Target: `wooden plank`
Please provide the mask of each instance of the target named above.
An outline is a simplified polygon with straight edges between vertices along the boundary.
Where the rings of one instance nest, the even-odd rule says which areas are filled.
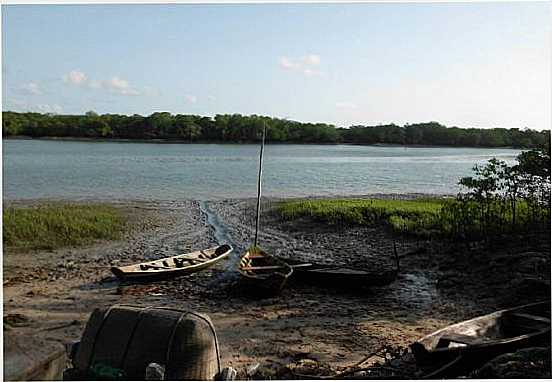
[[[261,254],[250,254],[246,257],[250,259],[262,258],[266,258],[268,256]]]
[[[62,374],[67,362],[67,357],[65,348],[59,341],[41,339],[36,336],[18,336],[9,332],[4,332],[4,353],[3,374],[4,380],[10,381],[53,380],[61,380]]]
[[[200,254],[198,256],[199,259],[210,259],[211,257],[210,255],[206,253],[202,250],[199,250]]]
[[[283,266],[258,266],[242,267],[241,269],[246,271],[261,270],[275,270],[285,268],[287,267]]]
[[[157,270],[162,269],[174,269],[174,267],[168,267],[155,265],[147,264],[143,264],[146,268],[145,270],[153,269]]]
[[[304,263],[302,264],[290,265],[293,269],[298,268],[308,267],[312,267],[314,265],[311,263]]]
[[[186,258],[174,258],[173,261],[176,265],[177,262],[185,262],[193,264],[198,263],[202,263],[206,261],[200,259]]]
[[[484,342],[486,341],[480,338],[476,337],[453,333],[449,333],[451,334],[446,334],[441,337],[439,341],[447,341],[452,342],[469,345],[472,345]]]
[[[278,265],[274,266],[259,266],[243,267],[240,269],[249,271],[250,270],[275,270],[277,269],[288,268],[284,265]],[[312,266],[312,264],[306,263],[307,264],[302,264],[290,266],[293,268],[308,267]]]
[[[512,313],[512,316],[527,319],[532,321],[536,321],[549,324],[551,323],[551,320],[548,318],[540,316],[528,314],[526,313]]]
[[[435,370],[423,376],[422,379],[433,379],[444,378],[444,377],[448,371],[454,367],[455,365],[459,364],[462,359],[462,355],[461,354],[452,360],[453,361],[448,362],[442,366]]]

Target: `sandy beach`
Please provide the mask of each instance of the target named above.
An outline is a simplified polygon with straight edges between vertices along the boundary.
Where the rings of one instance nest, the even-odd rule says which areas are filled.
[[[506,242],[492,250],[458,248],[452,244],[422,241],[394,235],[382,227],[328,227],[308,221],[282,222],[273,211],[276,200],[265,201],[259,241],[263,248],[274,254],[319,262],[328,262],[370,268],[393,268],[393,242],[397,246],[401,270],[398,278],[392,285],[362,290],[346,290],[289,285],[280,296],[266,299],[253,298],[240,284],[235,265],[237,258],[253,241],[255,201],[250,198],[207,202],[187,200],[160,202],[134,201],[112,201],[113,205],[121,209],[128,218],[130,229],[121,241],[101,242],[86,247],[4,255],[4,313],[5,331],[30,338],[38,345],[41,340],[67,342],[79,340],[88,317],[94,308],[120,303],[179,307],[208,314],[214,322],[221,347],[222,364],[237,368],[240,378],[246,378],[249,366],[260,364],[254,378],[292,378],[296,374],[339,372],[379,349],[399,351],[418,338],[446,325],[501,308],[550,297],[550,238],[541,237],[521,242]],[[202,272],[172,280],[143,284],[122,284],[114,278],[109,269],[112,265],[124,265],[210,247],[227,238],[236,249],[228,260]],[[7,203],[28,206],[40,201]],[[383,361],[376,355],[365,364]]]

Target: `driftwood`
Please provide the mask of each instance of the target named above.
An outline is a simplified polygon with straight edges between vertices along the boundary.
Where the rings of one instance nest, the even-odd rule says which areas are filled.
[[[44,328],[39,330],[40,331],[49,331],[56,330],[68,327],[79,324],[79,321],[75,320],[72,321],[64,324],[63,324],[51,327]]]
[[[359,368],[360,364],[361,365],[369,359],[375,356],[379,356],[381,352],[386,348],[384,346],[376,351],[369,354],[359,361],[354,364],[349,366],[344,370],[340,372],[333,375],[327,376],[319,376],[309,375],[292,372],[292,374],[298,377],[312,379],[318,379],[322,380],[329,379],[338,379],[357,372],[365,370],[369,370],[371,368]]]
[[[459,355],[451,361],[447,363],[446,363],[437,369],[423,376],[422,379],[436,379],[441,377],[447,373],[453,366],[457,364],[461,361],[462,355]]]

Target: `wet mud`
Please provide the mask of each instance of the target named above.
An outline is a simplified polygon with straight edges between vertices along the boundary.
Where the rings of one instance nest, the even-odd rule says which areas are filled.
[[[132,228],[122,241],[98,243],[85,248],[6,255],[4,259],[4,316],[12,314],[19,324],[4,327],[16,335],[32,335],[54,341],[67,342],[79,339],[87,319],[93,309],[117,303],[169,306],[193,310],[208,314],[214,322],[219,339],[223,364],[235,367],[243,379],[251,367],[259,363],[255,378],[290,378],[290,369],[320,374],[321,370],[336,372],[385,347],[406,348],[409,343],[441,327],[512,304],[503,297],[523,292],[488,275],[490,261],[485,257],[532,251],[535,263],[526,271],[516,263],[501,268],[502,261],[493,265],[503,276],[521,284],[528,273],[550,283],[550,243],[535,241],[530,249],[509,247],[490,254],[484,251],[475,257],[455,254],[450,247],[396,236],[381,227],[326,227],[307,221],[281,222],[274,211],[277,199],[264,202],[259,244],[272,254],[311,261],[386,270],[394,267],[393,245],[400,256],[400,272],[396,281],[390,285],[358,290],[290,284],[279,296],[263,299],[253,298],[240,281],[235,262],[253,240],[255,199],[215,201],[170,201],[164,202],[116,201],[112,203],[127,215]],[[110,274],[109,267],[174,255],[213,246],[228,241],[236,250],[228,260],[202,272],[171,280],[141,284],[131,284],[118,281]],[[516,269],[518,276],[510,277],[509,269]],[[381,358],[375,357],[366,364],[380,362]]]

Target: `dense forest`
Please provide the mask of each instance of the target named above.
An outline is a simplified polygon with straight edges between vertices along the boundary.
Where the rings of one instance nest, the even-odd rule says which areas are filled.
[[[550,140],[550,131],[521,130],[516,128],[508,129],[497,128],[489,129],[447,127],[436,122],[419,123],[400,126],[394,124],[371,126],[352,126],[348,128],[338,128],[331,124],[317,123],[306,123],[257,115],[245,116],[238,114],[217,115],[213,118],[195,115],[173,115],[167,112],[157,112],[146,117],[138,115],[131,116],[112,114],[99,115],[92,111],[82,115],[60,115],[33,113],[8,112],[3,112],[2,133],[4,137],[16,136],[43,137],[60,137],[145,140],[158,139],[191,142],[252,142],[257,140],[264,121],[268,127],[267,138],[269,142],[308,143],[396,144],[403,145],[432,145],[478,147],[504,147],[529,148],[547,146]]]

